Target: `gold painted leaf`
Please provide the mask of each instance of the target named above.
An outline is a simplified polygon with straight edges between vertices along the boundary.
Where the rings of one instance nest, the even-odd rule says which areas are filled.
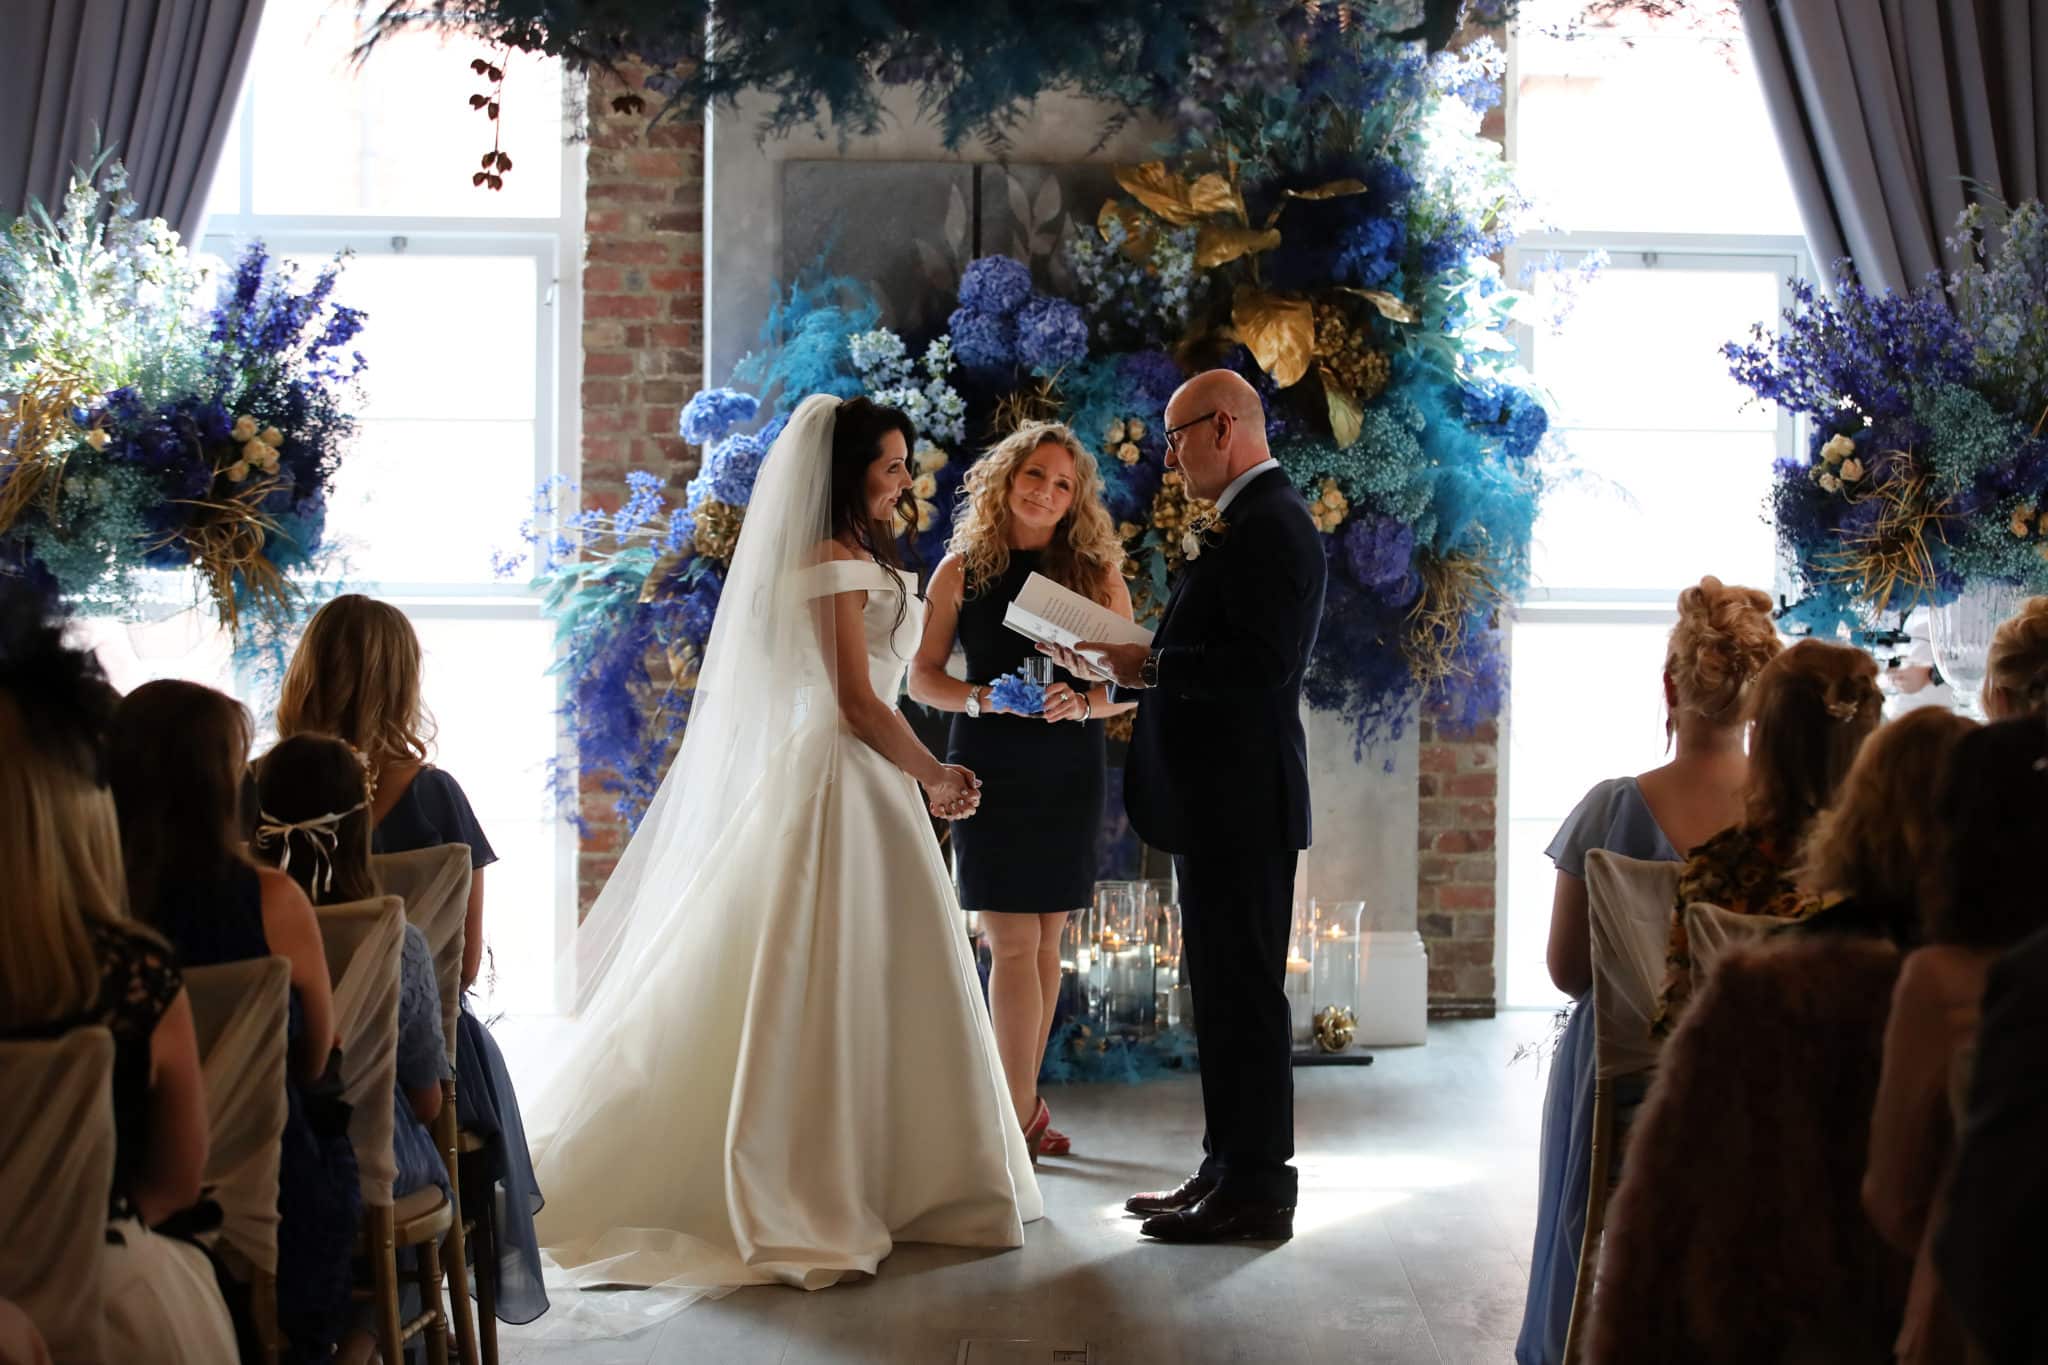
[[[1117,168],[1116,177],[1122,188],[1159,217],[1177,226],[1189,225],[1203,215],[1191,202],[1192,188],[1187,181],[1169,171],[1163,161]]]
[[[1285,190],[1286,197],[1305,200],[1323,200],[1354,195],[1365,192],[1367,187],[1363,182],[1355,179],[1340,179],[1306,190]]]
[[[1232,321],[1240,340],[1250,349],[1263,370],[1283,388],[1293,386],[1306,374],[1313,349],[1314,327],[1311,304],[1305,299],[1273,294],[1251,286],[1243,286],[1234,295]]]
[[[1198,177],[1189,188],[1190,207],[1197,213],[1208,217],[1226,213],[1233,215],[1241,223],[1246,220],[1245,206],[1237,189],[1221,175],[1211,172]]]
[[[1351,293],[1374,304],[1382,316],[1397,322],[1413,324],[1419,320],[1419,316],[1413,308],[1394,294],[1381,290],[1363,290],[1347,288],[1343,292]]]
[[[1204,225],[1198,232],[1195,248],[1196,264],[1203,269],[1209,269],[1252,254],[1273,249],[1283,241],[1280,232],[1274,229],[1256,230],[1245,227],[1222,225]]]
[[[1339,448],[1347,448],[1357,440],[1362,428],[1362,408],[1356,398],[1341,388],[1329,367],[1319,366],[1319,374],[1323,387],[1333,435]]]

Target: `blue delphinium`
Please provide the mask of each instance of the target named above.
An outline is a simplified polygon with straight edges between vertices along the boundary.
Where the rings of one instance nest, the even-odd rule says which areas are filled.
[[[959,301],[962,308],[994,317],[1007,317],[1018,311],[1032,294],[1031,272],[1025,264],[1007,256],[993,255],[973,260],[962,274],[959,289]]]
[[[702,390],[692,397],[681,413],[679,427],[681,438],[693,445],[706,446],[720,439],[737,424],[753,420],[759,409],[759,400],[755,395],[729,388],[720,387]]]
[[[1033,297],[1017,314],[1017,348],[1020,361],[1040,375],[1052,375],[1085,357],[1087,351],[1088,329],[1080,310],[1065,300],[1041,295]]]

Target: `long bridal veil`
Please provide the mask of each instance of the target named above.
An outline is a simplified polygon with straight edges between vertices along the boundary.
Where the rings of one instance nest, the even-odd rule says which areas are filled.
[[[813,611],[803,595],[803,572],[830,531],[831,449],[838,398],[817,394],[802,401],[764,458],[698,673],[690,717],[679,752],[577,936],[578,1012],[586,1019],[603,1013],[609,1000],[638,977],[632,966],[652,943],[688,929],[694,902],[687,890],[763,790],[803,790],[785,783],[828,781],[834,745],[816,742],[837,732],[831,673],[835,658],[832,613]]]

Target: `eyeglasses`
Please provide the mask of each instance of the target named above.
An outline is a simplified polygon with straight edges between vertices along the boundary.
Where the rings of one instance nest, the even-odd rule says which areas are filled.
[[[1228,417],[1228,413],[1221,410],[1210,410],[1193,419],[1168,429],[1164,432],[1165,446],[1168,451],[1177,453],[1184,440],[1182,433],[1220,415]]]

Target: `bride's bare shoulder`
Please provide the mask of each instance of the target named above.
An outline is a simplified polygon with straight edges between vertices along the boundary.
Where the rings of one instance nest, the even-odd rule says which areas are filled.
[[[826,539],[814,546],[807,562],[812,567],[832,562],[857,560],[864,557],[837,539]]]

